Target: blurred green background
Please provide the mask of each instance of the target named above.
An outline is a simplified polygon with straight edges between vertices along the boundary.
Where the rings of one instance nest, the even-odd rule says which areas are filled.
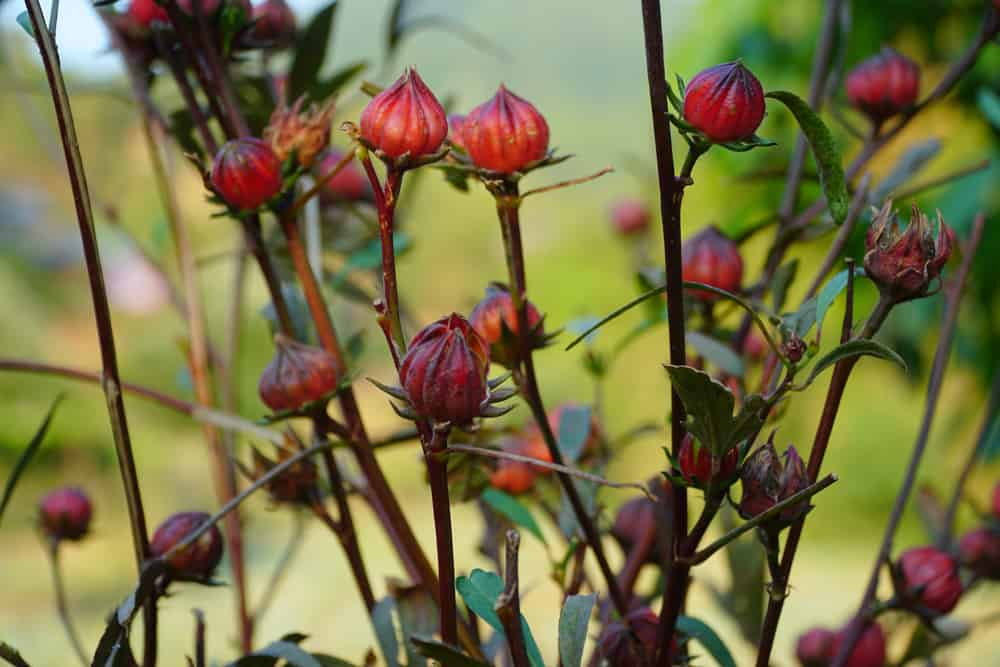
[[[638,2],[560,1],[409,2],[413,16],[445,15],[471,27],[503,50],[501,54],[475,48],[454,34],[428,30],[409,35],[392,62],[384,60],[386,0],[342,0],[330,68],[362,58],[372,64],[364,77],[385,85],[408,63],[416,63],[430,87],[464,111],[491,95],[500,80],[538,106],[550,122],[553,144],[576,158],[530,178],[531,187],[613,166],[616,172],[588,185],[529,200],[522,214],[532,297],[553,327],[610,311],[635,294],[631,248],[615,237],[608,223],[607,207],[622,195],[653,199],[653,157]],[[24,375],[0,374],[0,477],[5,477],[57,392],[68,392],[44,447],[16,493],[0,534],[0,639],[13,643],[35,665],[69,664],[73,657],[57,623],[45,559],[34,525],[35,504],[47,488],[80,483],[96,500],[96,520],[90,540],[67,548],[65,562],[72,609],[88,647],[97,643],[105,614],[132,588],[133,572],[126,517],[103,400],[96,387]],[[68,185],[36,54],[13,18],[23,7],[13,0],[0,4],[3,67],[0,72],[0,299],[7,323],[0,331],[3,355],[97,370],[99,357]],[[912,362],[909,376],[876,361],[864,361],[855,373],[835,431],[826,467],[843,480],[821,496],[810,519],[779,636],[775,664],[791,664],[795,635],[815,622],[838,626],[857,603],[917,428],[941,303],[939,296],[899,308],[885,334]],[[105,53],[106,36],[85,1],[63,2],[59,30],[114,303],[123,378],[192,399],[180,345],[185,329],[126,238],[111,225],[116,219],[154,255],[173,265],[170,243],[136,117],[114,54]],[[405,224],[415,246],[400,262],[402,298],[420,322],[473,307],[488,281],[507,277],[492,202],[479,187],[462,196],[432,173],[413,184]],[[664,3],[668,70],[689,78],[703,67],[739,57],[767,87],[805,93],[821,8],[820,1],[687,0]],[[983,159],[994,160],[990,169],[919,198],[925,208],[939,207],[962,235],[977,208],[996,218],[996,185],[997,91],[1000,51],[994,46],[954,97],[923,114],[873,166],[875,175],[887,174],[906,149],[936,137],[941,150],[917,180],[929,179]],[[946,496],[976,434],[996,356],[999,323],[994,313],[1000,232],[988,225],[921,478]],[[279,600],[260,624],[258,642],[297,630],[312,636],[307,646],[356,660],[375,642],[336,543],[314,525]],[[853,2],[853,30],[844,56],[848,67],[888,42],[923,64],[926,91],[974,34],[983,2]],[[748,179],[747,174],[783,168],[795,133],[788,114],[774,105],[760,132],[781,146],[744,155],[714,151],[699,163],[684,208],[685,236],[710,223],[732,228],[766,216],[777,208],[782,180]],[[130,397],[127,402],[150,524],[177,510],[216,507],[206,453],[197,424]],[[604,388],[606,429],[618,435],[641,421],[664,422],[668,384],[660,366],[666,354],[665,329],[640,338],[617,362]],[[238,238],[232,223],[210,218],[197,173],[179,158],[172,169],[202,265],[201,277],[213,336],[222,336]],[[236,655],[229,589],[182,586],[161,603],[162,664],[180,664],[190,649],[195,606],[208,614],[209,655],[220,662]],[[253,419],[266,411],[256,395],[256,379],[270,355],[262,285],[254,271],[239,363],[240,413]],[[546,656],[554,662],[558,590],[548,581],[545,549],[527,539],[523,554],[524,609]],[[246,515],[252,599],[259,593],[291,530],[288,512],[252,499]],[[379,455],[424,545],[434,552],[429,499],[413,444]],[[576,351],[565,353],[558,344],[539,356],[546,401],[590,401],[594,390]],[[367,330],[369,341],[360,374],[389,381],[392,371],[368,310],[338,302],[335,315],[345,331]],[[777,441],[808,449],[826,387],[820,382],[796,400],[782,422]],[[662,469],[663,434],[645,437],[625,450],[607,476],[617,480],[642,481]],[[363,549],[378,590],[401,571],[371,513],[357,502]],[[696,585],[689,612],[714,623],[744,665],[752,654],[702,584]],[[480,531],[474,506],[455,507],[459,570],[490,566],[474,549]],[[986,624],[946,657],[952,665],[1000,664],[1000,649]],[[380,393],[359,382],[360,400],[373,432],[386,434],[402,426]],[[962,602],[958,616],[978,620],[1000,609],[996,590],[985,587]],[[767,229],[745,244],[749,280],[755,279],[771,234]],[[795,249],[805,277],[823,256],[828,236]],[[996,466],[977,470],[968,491],[982,505],[996,475]],[[634,314],[599,334],[598,349],[609,348],[639,319]],[[698,583],[726,587],[724,570],[714,562],[696,573]],[[351,92],[339,109],[336,121],[356,120],[363,97]],[[912,511],[899,540],[900,548],[925,538]],[[291,0],[301,19],[318,10],[319,2]],[[832,122],[848,159],[858,146]],[[628,495],[609,491],[600,498],[611,510]],[[651,257],[660,257],[658,232],[647,240]],[[793,287],[791,301],[800,299],[807,277]],[[859,304],[871,306],[872,293],[862,286]],[[967,507],[960,516],[963,527],[975,521]]]

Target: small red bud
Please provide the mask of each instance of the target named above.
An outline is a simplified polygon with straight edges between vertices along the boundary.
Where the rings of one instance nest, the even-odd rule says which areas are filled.
[[[965,534],[960,540],[959,549],[962,564],[978,576],[991,580],[1000,580],[1000,534],[988,527],[981,527]]]
[[[793,445],[790,445],[784,454],[785,458],[784,468],[780,478],[779,502],[785,500],[805,489],[811,484],[804,462]],[[806,513],[810,508],[809,501],[800,501],[785,509],[781,514],[782,521],[790,522],[795,521]]]
[[[269,144],[258,138],[242,138],[229,141],[221,147],[215,158],[211,172],[211,183],[218,195],[230,206],[236,209],[246,211],[256,210],[276,196],[282,189],[281,161],[274,152]]]
[[[368,180],[354,161],[342,168],[333,178],[326,181],[321,187],[320,196],[323,201],[329,203],[340,201],[352,201],[369,200],[371,196],[371,188]],[[345,154],[335,149],[328,149],[314,167],[314,175],[318,179],[332,171],[343,158]]]
[[[509,174],[520,171],[545,157],[548,149],[549,128],[542,114],[529,102],[512,93],[502,83],[494,97],[472,110],[463,121],[462,137],[465,148],[476,167],[501,174]]]
[[[818,627],[801,634],[796,645],[796,656],[802,667],[827,667],[834,657],[833,651],[837,633],[827,629]]]
[[[614,204],[611,210],[610,220],[613,227],[617,232],[625,236],[629,236],[643,233],[648,229],[651,219],[649,208],[642,201],[635,199],[623,199]]]
[[[886,661],[886,642],[884,633],[879,624],[871,622],[864,629],[845,663],[845,667],[885,667]],[[840,645],[844,638],[845,629],[837,633],[832,653],[833,657],[838,654]]]
[[[514,308],[513,300],[507,288],[498,284],[494,284],[487,288],[485,297],[471,312],[469,320],[476,331],[490,347],[490,359],[508,369],[515,365],[520,357],[517,335],[519,331],[517,314]],[[525,305],[528,326],[531,331],[531,349],[537,349],[544,344],[544,330],[540,313],[529,300]]]
[[[617,667],[643,667],[651,663],[658,647],[658,634],[659,618],[649,607],[641,607],[628,613],[624,622],[609,623],[601,635],[598,648],[599,654],[607,660],[607,664]],[[677,646],[675,638],[673,652],[677,654]]]
[[[507,460],[501,460],[490,478],[490,482],[493,487],[512,495],[518,495],[526,493],[533,487],[536,475],[534,468],[528,464]]]
[[[723,143],[748,139],[754,135],[765,115],[765,103],[763,89],[758,79],[741,63],[737,61],[718,65],[700,72],[687,85],[684,96],[683,111],[684,119],[713,142]]]
[[[880,53],[867,59],[855,67],[848,75],[846,81],[847,95],[852,105],[867,115],[876,123],[880,123],[912,106],[918,98],[920,79],[920,69],[917,64],[890,48],[883,48]]]
[[[400,380],[414,409],[419,415],[438,421],[465,425],[481,414],[483,406],[489,395],[487,376],[489,365],[489,347],[465,318],[454,313],[427,326],[415,335],[400,366]]]
[[[450,114],[446,117],[449,129],[447,140],[454,146],[465,152],[466,149],[462,135],[465,121],[465,116],[460,114]]]
[[[927,546],[910,549],[899,557],[898,565],[907,594],[913,597],[922,606],[939,614],[946,614],[955,607],[963,591],[956,561],[948,554],[933,547]]]
[[[798,363],[806,353],[808,346],[804,340],[793,331],[781,345],[782,352],[791,363]]]
[[[169,17],[165,9],[154,0],[132,0],[127,9],[127,14],[132,17],[135,21],[144,27],[148,28],[154,22],[169,23]]]
[[[768,441],[747,458],[741,471],[742,495],[738,510],[743,518],[749,520],[773,507],[779,500],[781,489],[782,466],[772,442]]]
[[[414,69],[410,68],[393,84],[374,97],[363,110],[360,120],[360,136],[370,147],[390,158],[398,158],[407,154],[411,159],[435,153],[441,146],[448,132],[448,125],[443,107]]]
[[[739,292],[743,274],[743,261],[737,245],[713,226],[709,226],[685,242],[682,247],[682,264],[683,280],[688,281],[699,282],[731,292]],[[703,290],[687,290],[687,295],[705,302],[712,302],[720,298],[719,295]]]
[[[737,448],[731,448],[721,458],[713,456],[708,447],[698,444],[690,434],[686,434],[682,442],[678,456],[678,464],[681,475],[690,483],[700,489],[707,489],[711,486],[724,484],[733,478],[737,470],[739,453]]]
[[[283,48],[289,46],[295,41],[296,33],[296,18],[294,13],[284,0],[266,0],[253,8],[253,18],[254,22],[249,36],[254,42],[278,48]]]
[[[80,541],[88,531],[93,511],[91,502],[83,490],[77,487],[64,487],[50,492],[41,501],[39,506],[41,527],[46,536],[53,540],[61,540]]]
[[[340,373],[335,359],[323,349],[303,344],[279,334],[275,338],[275,356],[261,375],[258,387],[261,398],[265,404],[275,412],[295,410],[321,399],[336,391],[339,384]]]
[[[954,233],[945,223],[939,210],[937,214],[937,229],[935,234],[927,217],[914,204],[910,223],[902,232],[890,200],[874,216],[866,236],[866,249],[864,264],[866,272],[882,293],[899,302],[921,297],[926,295],[934,279],[938,277],[950,257],[954,243]]]
[[[223,555],[223,538],[217,526],[215,524],[194,542],[171,557],[167,563],[173,577],[179,580],[205,581],[211,578]],[[156,530],[150,542],[151,554],[155,557],[163,556],[211,517],[205,512],[178,512],[167,518]]]

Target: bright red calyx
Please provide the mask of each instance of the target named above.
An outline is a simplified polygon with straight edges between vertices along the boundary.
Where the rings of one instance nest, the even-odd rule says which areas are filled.
[[[732,448],[721,457],[714,457],[707,447],[698,445],[690,434],[686,434],[682,442],[678,456],[678,465],[681,475],[691,484],[701,489],[707,489],[714,484],[723,483],[733,478],[737,470],[739,453],[737,448]]]
[[[988,527],[981,527],[967,533],[960,539],[959,550],[962,564],[978,576],[991,580],[1000,580],[1000,533]]]
[[[796,657],[803,667],[827,667],[834,656],[833,652],[837,634],[829,629],[816,627],[802,634],[796,644]]]
[[[320,196],[323,201],[330,203],[340,201],[357,201],[371,199],[371,189],[369,181],[353,161],[343,168],[332,178],[325,181],[320,190]],[[342,152],[331,148],[326,151],[314,167],[314,175],[318,180],[333,170],[336,166],[346,155]]]
[[[178,580],[205,581],[209,580],[220,562],[223,554],[223,539],[218,526],[214,525],[192,543],[169,558],[167,564],[173,577]],[[202,525],[210,518],[207,513],[190,511],[175,513],[166,519],[156,530],[150,542],[150,550],[153,557],[165,556],[169,551]]]
[[[737,245],[713,226],[709,226],[685,242],[682,247],[682,264],[683,280],[688,281],[699,282],[734,293],[740,290],[743,274],[743,261]],[[693,298],[706,302],[712,302],[722,297],[714,293],[703,290],[687,290],[687,294]]]
[[[266,0],[253,8],[253,24],[250,37],[256,42],[280,48],[288,46],[294,42],[296,34],[296,18],[294,13],[284,0]]]
[[[476,331],[490,347],[490,359],[508,369],[515,365],[520,357],[517,335],[519,331],[518,319],[510,293],[505,286],[494,284],[487,288],[485,297],[471,312],[469,320]],[[544,330],[542,324],[542,316],[534,305],[529,301],[525,304],[527,323],[530,330],[531,349],[536,349],[544,345]]]
[[[338,388],[340,375],[335,358],[323,349],[299,343],[279,333],[275,338],[276,351],[274,357],[262,374],[258,386],[260,396],[264,403],[275,412],[281,412],[298,409],[332,394]]]
[[[914,205],[909,225],[902,231],[890,200],[874,216],[866,236],[866,250],[864,261],[866,273],[884,294],[899,302],[921,297],[926,295],[951,255],[954,244],[954,233],[945,223],[939,210],[937,214],[937,229],[935,234],[927,216]]]
[[[910,549],[903,553],[898,562],[903,581],[908,593],[922,606],[938,614],[945,614],[954,609],[963,591],[956,561],[947,553],[929,546]]]
[[[873,622],[868,624],[862,632],[848,658],[844,667],[885,667],[887,658],[886,653],[886,641],[884,633],[880,625]],[[846,630],[840,630],[835,639],[831,659],[839,653],[840,646],[843,641]]]
[[[419,415],[440,422],[466,424],[481,415],[489,395],[487,376],[489,365],[489,346],[464,317],[454,313],[427,326],[415,335],[400,366],[400,380],[412,406]]]
[[[462,124],[462,138],[465,149],[474,165],[481,169],[502,174],[509,174],[520,171],[545,157],[548,151],[549,129],[544,117],[532,104],[509,91],[502,83],[494,97],[469,112]]]
[[[738,61],[718,65],[700,72],[686,86],[683,104],[684,119],[714,143],[724,143],[749,139],[754,135],[765,115],[764,92],[758,79]]]
[[[283,185],[280,160],[268,143],[258,138],[242,138],[229,141],[220,148],[215,158],[210,177],[211,183],[217,194],[231,207],[243,211],[252,211],[258,209],[280,193]]]
[[[169,17],[165,9],[154,0],[132,0],[127,9],[127,14],[133,18],[139,24],[147,28],[154,22],[169,23]]]
[[[875,122],[879,123],[906,110],[916,102],[919,93],[920,69],[916,63],[890,48],[883,48],[880,53],[867,59],[855,67],[847,76],[846,87],[848,97],[852,105],[866,114]]]
[[[88,531],[93,512],[92,503],[83,490],[77,487],[64,487],[50,492],[41,500],[39,508],[41,527],[46,536],[53,540],[64,540],[77,541],[83,538]]]
[[[448,125],[443,107],[414,69],[410,68],[393,84],[374,97],[363,110],[360,120],[360,135],[367,145],[387,157],[395,159],[405,155],[414,158],[437,153],[448,133]]]

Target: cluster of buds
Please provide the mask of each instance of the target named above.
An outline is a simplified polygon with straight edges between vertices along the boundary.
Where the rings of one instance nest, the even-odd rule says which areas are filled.
[[[443,107],[414,69],[410,67],[397,81],[374,97],[365,108],[360,116],[359,141],[386,162],[400,168],[416,165],[437,160],[443,155],[442,147],[448,132],[448,124]]]
[[[888,201],[881,209],[875,211],[871,225],[866,236],[866,249],[864,260],[865,272],[878,287],[883,297],[897,303],[925,296],[951,256],[954,243],[954,233],[946,224],[938,210],[936,233],[932,228],[927,216],[914,205],[910,222],[905,230],[901,230],[892,202]]]
[[[311,168],[319,155],[327,148],[330,138],[330,129],[334,106],[332,102],[321,105],[312,104],[304,110],[305,96],[301,96],[290,108],[282,103],[273,112],[268,125],[263,130],[263,139],[269,143],[274,153],[282,163],[294,157],[296,164],[306,169]]]
[[[765,101],[763,89],[758,79],[739,60],[714,66],[699,73],[688,83],[684,91],[683,108],[683,119],[712,143],[727,143],[751,140],[762,122],[765,114]]]
[[[773,432],[771,439],[759,448],[746,459],[741,471],[742,495],[738,510],[743,518],[749,520],[764,512],[809,486],[809,478],[803,461],[793,446],[789,446],[785,453],[785,463],[782,463],[773,445]],[[807,500],[784,509],[781,513],[764,524],[765,529],[780,530],[805,515],[812,508]]]
[[[700,282],[730,292],[739,292],[743,276],[743,261],[737,245],[713,226],[709,226],[686,241],[682,247],[682,274],[685,281]],[[721,298],[718,294],[704,290],[687,290],[686,293],[692,298],[705,303],[711,303]]]
[[[88,532],[93,513],[92,503],[83,490],[77,487],[62,487],[48,493],[39,503],[39,521],[42,532],[53,544],[64,540],[78,541],[84,538]]]
[[[323,349],[299,343],[279,333],[275,338],[275,355],[260,377],[258,388],[261,399],[273,412],[280,413],[300,411],[325,400],[338,390],[342,373],[333,357]]]
[[[228,141],[219,150],[214,159],[209,178],[212,190],[232,209],[239,212],[253,212],[274,199],[283,190],[282,160],[268,143],[258,138],[247,137]]]
[[[471,312],[469,320],[475,330],[489,346],[490,360],[504,367],[512,369],[519,365],[520,359],[519,336],[519,319],[508,287],[499,283],[493,283],[488,287],[484,298]],[[525,300],[526,319],[529,329],[529,350],[539,349],[547,345],[551,337],[546,335],[544,328],[544,318],[532,302]]]
[[[971,530],[963,535],[959,543],[959,551],[961,563],[976,576],[989,580],[1000,581],[1000,482],[994,486],[991,509],[992,515],[980,526]]]
[[[955,607],[963,592],[963,587],[959,574],[958,562],[949,554],[931,546],[911,548],[903,553],[892,568],[899,606],[912,609],[920,614],[933,617],[950,612]]]
[[[677,468],[676,472],[686,484],[705,491],[712,495],[725,494],[726,490],[735,481],[739,463],[739,450],[736,446],[718,456],[696,440],[690,434],[686,434],[681,442],[675,464]]]
[[[916,63],[890,48],[886,47],[882,51],[859,64],[846,77],[846,87],[848,98],[853,106],[868,116],[876,126],[880,125],[886,120],[905,111],[914,105],[919,94],[920,68]]]
[[[614,230],[619,234],[626,237],[640,235],[648,230],[652,217],[648,206],[638,199],[628,198],[617,202],[611,207],[609,219]]]
[[[223,538],[218,526],[214,525],[193,542],[170,556],[166,562],[170,578],[174,580],[209,583],[223,555]],[[176,546],[181,543],[207,521],[211,517],[205,512],[185,511],[176,513],[167,518],[156,530],[150,542],[150,551],[152,556],[157,558],[165,556]]]
[[[796,656],[802,667],[829,667],[838,653],[846,633],[846,628],[836,632],[820,627],[808,630],[800,636],[796,645]],[[870,622],[865,627],[845,663],[845,667],[884,667],[886,663],[886,640],[884,632],[878,623]]]

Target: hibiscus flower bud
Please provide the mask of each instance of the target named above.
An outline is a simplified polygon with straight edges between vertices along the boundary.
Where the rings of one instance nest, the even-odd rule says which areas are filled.
[[[782,466],[772,442],[768,441],[747,458],[743,465],[741,473],[742,495],[738,510],[743,518],[749,520],[768,510],[778,502],[781,491]]]
[[[600,637],[598,649],[600,655],[607,660],[607,664],[617,667],[644,667],[650,664],[657,651],[658,630],[659,622],[658,616],[648,607],[642,607],[628,613],[625,622],[617,622],[609,624]]]
[[[758,79],[738,61],[718,65],[700,72],[686,86],[683,104],[683,113],[685,121],[696,128],[712,142],[723,143],[749,139],[754,135],[765,115],[764,92]]]
[[[864,629],[845,663],[845,667],[885,667],[887,658],[886,653],[886,643],[885,634],[878,623],[869,622]],[[840,630],[835,640],[832,654],[834,658],[839,652],[840,647],[845,635],[845,630]]]
[[[901,230],[897,220],[897,215],[890,200],[875,214],[866,236],[866,249],[864,264],[866,272],[885,297],[900,302],[925,296],[950,257],[954,243],[954,232],[945,224],[939,210],[937,214],[937,231],[933,231],[927,216],[914,205],[910,222],[905,230]]]
[[[968,532],[960,539],[959,550],[962,564],[978,576],[991,580],[1000,580],[1000,533],[988,527],[981,527]]]
[[[437,153],[448,133],[448,125],[443,107],[414,69],[410,68],[393,84],[374,97],[363,110],[360,120],[360,136],[368,146],[388,158],[395,159],[406,155],[410,158],[416,158]]]
[[[901,582],[905,589],[905,594],[921,606],[937,614],[946,614],[955,607],[963,591],[956,561],[947,553],[929,546],[910,549],[903,553],[898,561],[897,566],[901,575]]]
[[[658,538],[664,538],[658,518],[656,504],[648,498],[640,495],[633,498],[622,504],[617,512],[610,532],[617,542],[627,557],[638,545],[649,540],[654,540],[653,547],[650,551],[645,562],[653,564],[661,563],[661,555],[659,551],[657,542]]]
[[[283,162],[293,155],[298,164],[308,169],[312,166],[318,156],[327,148],[330,138],[330,127],[334,106],[333,102],[318,106],[313,104],[303,112],[305,96],[301,96],[290,108],[282,103],[273,112],[268,125],[263,131],[263,138],[269,142],[279,160]]]
[[[680,474],[692,485],[700,489],[707,490],[713,487],[724,487],[734,478],[738,465],[739,452],[737,448],[731,448],[722,457],[714,456],[707,447],[697,443],[690,434],[686,434],[682,441],[678,456],[678,466]]]
[[[243,211],[252,211],[261,207],[280,193],[283,185],[281,160],[266,142],[256,138],[242,138],[226,142],[219,150],[214,160],[210,176],[212,186],[217,194],[232,208]]]
[[[611,210],[610,219],[613,228],[620,234],[624,236],[631,236],[641,234],[649,228],[651,217],[649,209],[645,203],[637,199],[622,199],[614,204]]]
[[[275,48],[285,48],[294,43],[296,35],[296,16],[285,0],[265,0],[253,8],[253,18],[254,22],[250,32],[250,38],[253,42]]]
[[[132,17],[135,21],[144,27],[149,28],[154,22],[169,23],[169,17],[165,9],[154,0],[132,0],[129,5],[127,10],[127,14]]]
[[[867,115],[874,123],[879,124],[911,107],[916,103],[919,92],[920,76],[920,68],[916,63],[890,48],[883,48],[881,52],[867,59],[855,67],[846,77],[846,87],[848,98],[853,106]]]
[[[469,156],[475,166],[481,169],[502,174],[509,174],[520,171],[545,157],[548,149],[549,129],[544,117],[532,104],[509,91],[502,83],[494,97],[471,111],[462,122],[462,141]]]
[[[460,114],[447,114],[447,121],[449,130],[447,137],[448,141],[455,147],[463,151],[466,150],[462,135],[464,127],[465,116]]]
[[[171,556],[166,563],[173,579],[203,582],[210,580],[223,555],[223,538],[218,526],[214,525],[192,543]],[[150,552],[155,557],[164,556],[207,521],[210,517],[207,513],[187,511],[175,513],[166,519],[156,530],[150,542]]]
[[[471,312],[469,320],[476,331],[490,347],[490,360],[510,369],[516,366],[520,358],[518,335],[519,330],[518,319],[510,293],[506,286],[495,283],[487,288],[485,297]],[[533,350],[542,347],[545,343],[545,337],[541,314],[529,300],[525,305],[527,323],[530,330],[530,346]]]
[[[682,274],[685,281],[699,282],[734,293],[740,290],[743,274],[743,261],[737,245],[713,226],[709,226],[682,244]],[[689,296],[704,302],[713,302],[722,297],[714,293],[704,290],[686,290]]]
[[[779,501],[785,500],[810,486],[810,481],[805,464],[794,446],[790,445],[785,453],[785,463],[780,479]],[[786,522],[792,522],[803,516],[811,507],[807,500],[798,502],[781,512],[781,519]]]
[[[326,397],[336,391],[340,380],[340,372],[332,355],[320,348],[299,343],[279,333],[275,338],[275,356],[261,375],[258,387],[262,401],[274,412],[296,410]]]
[[[77,487],[63,487],[50,492],[40,501],[39,512],[41,528],[45,535],[53,541],[64,540],[79,541],[87,534],[93,512],[92,503],[83,490]]]
[[[833,651],[836,638],[836,633],[825,628],[816,627],[800,635],[796,645],[796,656],[802,667],[828,667],[834,656]]]
[[[536,477],[535,468],[529,464],[508,460],[501,460],[496,469],[490,476],[490,485],[511,495],[520,495],[528,492],[533,488]]]
[[[318,473],[317,466],[309,457],[299,460],[265,485],[272,502],[281,503],[307,505],[319,496],[317,487]],[[286,436],[286,446],[276,448],[277,455],[276,460],[271,460],[255,448],[252,448],[253,465],[252,480],[260,479],[272,469],[302,450],[301,443],[291,443]]]

